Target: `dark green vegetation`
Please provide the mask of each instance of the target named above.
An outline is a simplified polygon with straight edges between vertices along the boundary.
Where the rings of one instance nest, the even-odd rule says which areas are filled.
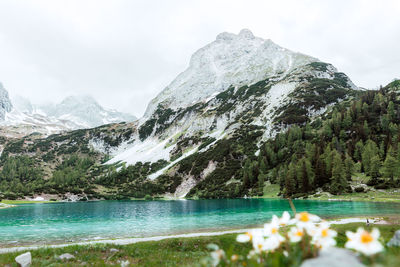
[[[107,155],[91,150],[88,145],[90,139],[101,139],[107,147],[111,148],[117,146],[122,142],[129,139],[132,134],[132,130],[128,124],[123,124],[107,125],[92,129],[82,130],[42,138],[34,134],[30,135],[18,140],[11,139],[2,141],[5,145],[0,161],[1,168],[0,173],[0,198],[13,199],[21,198],[24,196],[32,196],[36,193],[48,193],[62,196],[63,194],[68,192],[85,196],[84,199],[102,197],[95,191],[94,181],[94,177],[110,172],[108,171],[115,166],[107,166],[103,167],[99,163],[107,159]]]
[[[145,242],[122,246],[110,245],[76,246],[70,246],[65,248],[32,250],[32,267],[47,266],[80,266],[84,265],[97,266],[111,266],[120,265],[119,261],[124,261],[129,260],[131,266],[199,266],[201,261],[209,255],[209,251],[206,246],[211,243],[216,244],[221,248],[228,252],[232,250],[238,253],[245,254],[250,250],[250,245],[243,245],[235,241],[236,234],[228,234],[220,236],[166,239],[166,240],[151,242]],[[375,258],[375,263],[379,263],[382,266],[399,266],[400,262],[400,248],[386,248],[385,252]],[[345,233],[347,230],[354,231],[360,226],[366,225],[355,223],[343,225],[334,225],[333,227],[338,233],[338,246],[342,248],[347,240]],[[387,243],[398,228],[398,225],[379,225],[378,227],[381,233],[383,243]],[[14,259],[18,255],[23,252],[14,253],[0,254],[0,265],[5,267],[8,263],[11,266],[17,266]],[[69,253],[74,255],[75,259],[67,261],[58,260],[56,257],[64,253]],[[299,261],[296,259],[288,259],[292,261],[290,266],[298,266]],[[365,264],[369,265],[372,263],[367,259],[363,259]],[[110,248],[117,248],[118,252],[111,252]]]

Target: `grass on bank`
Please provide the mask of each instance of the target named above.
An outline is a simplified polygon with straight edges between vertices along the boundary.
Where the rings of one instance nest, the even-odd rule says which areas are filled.
[[[340,195],[333,195],[326,192],[319,194],[310,195],[307,199],[316,200],[334,200],[357,201],[362,201],[385,202],[400,202],[400,188],[388,189],[375,189],[372,187],[368,187],[368,192],[362,192],[344,193]],[[280,191],[280,188],[278,184],[274,184],[266,183],[263,189],[263,194],[262,198],[281,198],[278,195]],[[356,187],[362,184],[366,184],[370,177],[362,173],[357,173],[353,175],[351,184]]]
[[[246,253],[250,247],[240,244],[235,241],[237,234],[228,234],[220,236],[184,238],[178,239],[168,239],[160,241],[143,242],[124,246],[110,245],[71,246],[63,248],[32,250],[32,267],[45,266],[111,266],[120,265],[120,262],[128,260],[131,266],[197,266],[201,259],[208,256],[209,252],[206,248],[208,244],[213,243],[226,250],[232,249],[236,252],[241,252]],[[400,266],[400,247],[396,248],[386,248],[386,251],[375,260],[383,266]],[[334,225],[333,228],[338,231],[338,246],[343,247],[346,241],[345,231],[349,230],[354,231],[360,226],[366,227],[363,223],[352,223],[343,225]],[[387,243],[391,238],[396,230],[400,229],[400,225],[377,225],[368,227],[369,228],[376,227],[380,229],[384,243]],[[16,253],[0,254],[0,266],[17,266],[14,259],[18,255],[22,254],[22,252],[16,252]],[[64,253],[69,253],[75,255],[75,259],[68,261],[57,260],[57,256]],[[111,247],[120,250],[117,252],[110,252]]]
[[[309,199],[316,200],[338,200],[357,201],[361,201],[384,202],[400,202],[400,189],[386,189],[388,190],[383,190],[371,191],[360,193],[347,193],[340,195],[329,196],[327,195],[322,194],[321,196],[310,196]]]

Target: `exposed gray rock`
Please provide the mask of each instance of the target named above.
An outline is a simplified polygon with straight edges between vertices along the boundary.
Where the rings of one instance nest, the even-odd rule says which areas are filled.
[[[110,251],[112,253],[119,252],[119,250],[115,248],[111,248]]]
[[[3,86],[1,82],[0,85],[0,119],[1,121],[5,119],[5,114],[11,111],[13,106],[9,97],[8,92]]]
[[[29,267],[31,265],[32,259],[30,251],[20,255],[15,258],[15,261],[20,265],[18,266],[25,267]]]
[[[340,248],[335,248],[333,247],[326,250],[321,251],[319,256],[316,258],[306,260],[302,263],[301,267],[321,267],[319,266],[328,267],[360,267],[365,266],[361,263],[360,263],[356,255],[351,251],[346,249]]]
[[[387,246],[391,246],[390,247],[394,246],[399,247],[400,245],[400,230],[397,230],[392,238],[387,244]]]
[[[68,260],[73,259],[76,257],[74,256],[73,255],[68,253],[65,253],[61,255],[57,258],[59,259],[62,260]]]

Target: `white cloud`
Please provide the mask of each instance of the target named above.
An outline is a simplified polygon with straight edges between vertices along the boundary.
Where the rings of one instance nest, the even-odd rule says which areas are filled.
[[[271,39],[281,46],[308,54],[331,63],[350,76],[358,86],[375,87],[400,76],[400,54],[397,50],[400,41],[400,4],[397,0],[388,1],[346,0],[326,1],[311,0],[301,1],[261,1],[207,0],[200,1],[156,0],[141,1],[117,0],[37,0],[27,1],[1,0],[0,7],[0,79],[12,94],[22,94],[36,102],[55,101],[72,94],[91,94],[104,105],[133,113],[138,116],[142,115],[148,102],[178,74],[185,69],[193,52],[213,40],[218,33],[223,31],[238,32],[243,28],[249,28],[258,36]]]

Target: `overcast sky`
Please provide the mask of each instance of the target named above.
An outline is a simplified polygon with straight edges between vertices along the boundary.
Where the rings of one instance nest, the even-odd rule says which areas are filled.
[[[236,1],[232,0],[107,0],[34,0],[30,1],[14,0],[0,0],[0,80],[12,95],[22,95],[37,103],[48,101],[59,101],[67,95],[90,94],[106,107],[129,112],[139,117],[143,115],[148,102],[181,72],[187,67],[191,54],[201,47],[214,40],[217,34],[224,31],[237,33],[243,28],[248,28],[257,36],[271,39],[276,43],[291,50],[308,54],[335,65],[339,70],[345,72],[359,86],[373,88],[400,77],[400,1],[336,0],[332,1],[306,0],[283,1],[251,0]]]

